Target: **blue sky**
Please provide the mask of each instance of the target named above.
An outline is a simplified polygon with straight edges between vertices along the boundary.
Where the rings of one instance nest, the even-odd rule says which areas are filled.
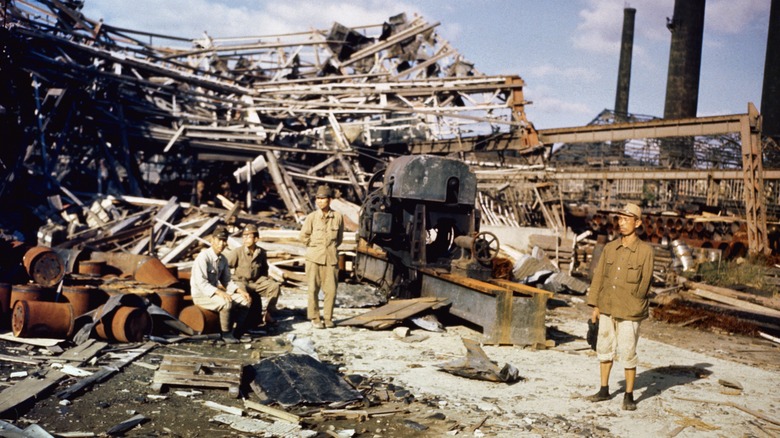
[[[407,2],[323,0],[314,1],[294,0],[86,0],[83,14],[116,26],[197,39],[206,30],[211,37],[256,36],[305,31],[312,28],[329,29],[335,21],[347,26],[378,24],[401,12],[421,15],[430,23],[440,22],[437,32],[482,73],[490,75],[518,75],[526,81],[525,98],[533,102],[526,110],[529,119],[538,129],[585,125],[604,109],[614,106],[624,6],[637,8],[629,110],[633,113],[663,117],[667,69],[671,34],[666,28],[666,17],[672,17],[675,0],[416,0]],[[760,108],[770,0],[707,0],[698,111],[699,116],[746,113],[748,101]]]

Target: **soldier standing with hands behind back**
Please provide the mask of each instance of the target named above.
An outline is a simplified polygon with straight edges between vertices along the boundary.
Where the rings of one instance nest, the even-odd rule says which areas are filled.
[[[307,216],[300,232],[300,239],[307,248],[305,256],[305,270],[308,287],[308,299],[307,316],[314,328],[335,327],[332,318],[335,301],[338,278],[338,259],[337,248],[342,243],[344,228],[342,215],[330,208],[330,203],[333,196],[330,188],[326,186],[319,186],[316,193],[316,204],[318,209]],[[320,287],[324,293],[324,324],[320,317],[319,300],[319,293]]]
[[[635,411],[636,407],[633,394],[638,358],[636,352],[641,321],[649,316],[649,302],[648,293],[653,273],[654,256],[652,247],[638,238],[635,231],[642,225],[640,206],[629,203],[618,214],[621,237],[612,241],[605,246],[594,272],[587,303],[594,308],[591,317],[594,322],[598,321],[599,326],[596,350],[600,365],[600,388],[598,392],[586,398],[590,401],[598,402],[610,399],[608,384],[613,363],[616,357],[624,366],[626,386],[622,409]]]

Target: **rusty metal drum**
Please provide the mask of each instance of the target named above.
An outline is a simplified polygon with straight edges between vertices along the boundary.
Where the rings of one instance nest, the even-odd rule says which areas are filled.
[[[11,323],[13,334],[18,337],[66,338],[72,333],[74,325],[74,313],[73,308],[70,304],[41,301],[33,301],[19,300],[14,304]]]
[[[153,285],[165,287],[170,287],[179,282],[178,277],[171,273],[171,272],[158,258],[150,257],[139,262],[133,274],[134,280]]]
[[[105,340],[123,342],[138,342],[143,340],[144,336],[150,332],[152,323],[151,317],[144,308],[125,306],[120,306],[108,315],[102,317],[95,327],[95,331],[100,338]],[[102,310],[102,305],[96,311],[98,316]]]
[[[35,246],[26,251],[23,257],[23,264],[29,276],[34,282],[45,287],[50,287],[58,283],[63,277],[65,273],[65,265],[63,259],[54,251],[51,248],[43,246]]]
[[[213,311],[203,309],[195,305],[191,305],[181,310],[179,314],[179,320],[187,325],[191,328],[198,334],[218,333],[220,329],[219,314]]]
[[[0,327],[5,328],[10,320],[11,310],[10,306],[11,302],[12,285],[9,283],[0,283]]]
[[[95,307],[91,304],[96,302],[96,296],[104,293],[98,288],[94,286],[82,285],[63,286],[62,295],[66,302],[70,303],[73,306],[74,312],[77,317],[85,313]]]
[[[27,284],[17,284],[12,286],[10,297],[10,308],[13,309],[15,302],[20,300],[29,301],[49,301],[48,292],[46,289],[37,284],[29,283]]]
[[[160,299],[160,307],[176,318],[179,314],[183,305],[184,292],[182,289],[174,288],[162,288],[158,289],[155,289],[155,293]]]
[[[78,263],[78,273],[84,275],[99,277],[102,276],[105,269],[106,263],[105,261],[91,260],[83,260]]]

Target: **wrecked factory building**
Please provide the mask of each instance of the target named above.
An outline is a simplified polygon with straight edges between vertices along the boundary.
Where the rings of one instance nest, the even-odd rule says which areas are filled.
[[[704,0],[689,10],[675,4],[666,106],[663,118],[628,112],[634,9],[626,7],[615,110],[604,109],[585,127],[538,129],[526,118],[522,77],[485,74],[437,33],[438,24],[402,12],[377,25],[333,27],[283,35],[222,39],[205,34],[195,39],[121,28],[81,14],[82,1],[10,0],[3,3],[0,121],[6,139],[0,154],[0,199],[8,206],[0,216],[0,322],[3,330],[0,360],[26,367],[0,394],[0,417],[18,421],[37,402],[42,426],[86,399],[108,414],[99,432],[118,436],[151,423],[169,421],[168,434],[185,436],[194,423],[203,434],[232,430],[266,436],[336,436],[399,436],[430,436],[527,431],[609,436],[593,419],[563,420],[560,414],[529,416],[518,426],[501,411],[502,426],[476,407],[464,419],[445,396],[472,391],[487,403],[485,380],[497,391],[512,391],[535,380],[499,346],[515,346],[520,354],[547,350],[584,360],[591,350],[556,310],[582,307],[591,272],[605,243],[619,236],[616,209],[629,201],[645,210],[639,236],[652,244],[655,318],[683,327],[706,323],[724,332],[775,340],[780,333],[776,297],[706,285],[696,270],[753,255],[773,260],[780,248],[780,232],[771,226],[780,211],[780,169],[775,140],[762,134],[762,116],[751,102],[743,114],[696,117],[699,64],[681,62],[700,56]],[[284,287],[282,321],[243,338],[237,348],[220,343],[218,315],[193,305],[188,283],[192,262],[217,227],[227,227],[229,247],[238,247],[245,226],[256,225],[270,264],[269,275]],[[300,291],[306,287],[304,249],[296,236],[305,216],[316,209],[314,192],[322,183],[336,190],[331,208],[343,214],[346,232],[340,248],[339,320],[333,330],[301,330]],[[448,387],[443,394],[418,397],[372,365],[389,355],[387,342],[397,342],[416,359],[470,383]],[[206,389],[220,394],[202,405],[220,414],[182,420],[157,418],[140,408],[114,412],[112,407],[164,401],[185,411]],[[137,376],[105,401],[94,389],[115,384],[123,373]],[[18,434],[47,433],[35,427],[0,420],[0,430]],[[458,326],[462,339],[452,347],[440,319]],[[769,269],[764,282],[780,285],[780,271]],[[528,362],[543,370],[546,360],[523,356]],[[693,366],[691,382],[710,375]],[[655,367],[656,379],[677,372]],[[393,327],[391,340],[377,334]],[[425,368],[415,361],[401,368]]]

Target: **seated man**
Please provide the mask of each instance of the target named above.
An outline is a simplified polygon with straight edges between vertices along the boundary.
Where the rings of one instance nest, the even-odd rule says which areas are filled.
[[[222,253],[227,246],[228,231],[219,226],[210,237],[211,247],[202,250],[193,263],[190,282],[192,299],[194,304],[204,309],[218,312],[222,339],[227,343],[239,343],[233,332],[233,325],[236,324],[236,333],[239,338],[243,331],[245,321],[251,301],[250,295],[243,291],[238,290],[236,284],[232,282],[227,260]]]
[[[258,325],[261,319],[267,326],[275,323],[272,313],[276,310],[276,306],[280,293],[280,284],[274,280],[268,277],[269,268],[266,251],[257,245],[259,238],[258,228],[253,224],[247,224],[243,232],[243,245],[234,249],[226,254],[229,266],[234,269],[233,280],[236,284],[239,291],[248,293],[252,300],[252,304],[247,323],[247,328],[253,328]],[[261,297],[265,298],[267,302],[264,314]]]

